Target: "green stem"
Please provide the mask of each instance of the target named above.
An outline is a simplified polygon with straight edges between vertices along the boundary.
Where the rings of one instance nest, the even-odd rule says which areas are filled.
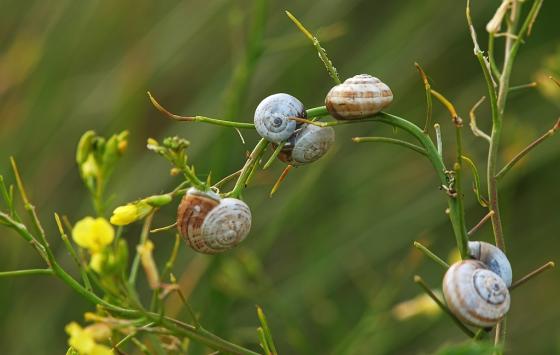
[[[149,236],[151,225],[153,218],[155,210],[149,213],[144,222],[139,241],[138,245],[144,245]],[[129,277],[128,282],[131,288],[134,288],[136,280],[138,270],[140,262],[140,252],[137,250],[131,266],[131,269]]]
[[[423,148],[414,144],[401,140],[392,138],[384,137],[355,137],[351,140],[357,143],[370,142],[380,142],[392,144],[399,145],[417,152],[425,156],[427,155],[426,150]]]
[[[28,269],[26,270],[20,270],[10,271],[0,272],[0,278],[9,277],[27,276],[32,275],[52,275],[54,274],[52,269]]]
[[[448,263],[447,263],[442,259],[434,253],[427,248],[427,247],[416,241],[414,241],[413,245],[422,252],[428,257],[441,266],[446,269],[450,267]]]
[[[269,143],[269,142],[264,139],[261,139],[254,148],[242,169],[241,173],[232,191],[227,194],[229,197],[239,198],[246,186],[246,183],[250,175],[254,165],[258,163],[259,159],[260,159]]]

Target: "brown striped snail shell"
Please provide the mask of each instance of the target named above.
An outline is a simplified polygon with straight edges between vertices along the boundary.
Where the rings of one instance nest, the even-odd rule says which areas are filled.
[[[279,159],[291,165],[304,165],[315,161],[324,156],[333,144],[335,140],[335,133],[333,127],[321,127],[309,124],[303,124],[293,135],[286,144],[279,155]]]
[[[279,93],[267,97],[260,102],[255,111],[254,118],[255,127],[259,135],[270,142],[278,144],[288,139],[294,132],[299,124],[295,121],[290,119],[292,117],[306,118],[307,116],[304,105],[296,98],[290,95],[283,93]]]
[[[249,207],[243,201],[233,198],[221,198],[216,193],[201,191],[191,187],[186,193],[178,207],[177,224],[179,232],[191,248],[199,252],[209,254],[216,254],[232,248],[244,240],[251,228],[251,213]]]
[[[464,260],[454,264],[446,272],[443,282],[443,291],[444,297],[449,308],[459,319],[468,324],[480,327],[491,327],[504,317],[509,310],[510,302],[510,297],[508,288],[502,278],[490,270],[486,268],[482,262],[474,260]]]
[[[366,74],[360,74],[346,80],[342,83],[332,88],[327,95],[325,101],[326,108],[333,117],[340,120],[348,120],[361,118],[371,116],[385,108],[392,102],[393,98],[392,92],[388,86],[377,78]]]
[[[496,246],[487,242],[477,241],[469,241],[468,244],[469,252],[471,257],[484,263],[488,269],[499,275],[504,281],[507,287],[510,287],[512,282],[512,269],[509,261],[505,253]]]

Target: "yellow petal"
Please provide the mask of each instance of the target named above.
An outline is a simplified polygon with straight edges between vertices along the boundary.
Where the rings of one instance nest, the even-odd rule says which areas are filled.
[[[76,323],[72,322],[66,326],[65,331],[71,336],[67,343],[81,354],[89,354],[95,346],[95,342],[92,336],[88,332],[83,329]]]
[[[89,265],[91,269],[98,273],[101,273],[103,264],[105,260],[105,257],[103,253],[96,253],[91,256],[91,257]]]
[[[75,242],[80,246],[84,248],[89,248],[91,238],[91,234],[92,226],[94,219],[91,217],[86,217],[76,223],[72,231],[72,235]]]
[[[112,224],[121,226],[129,224],[137,220],[138,214],[138,210],[137,206],[132,204],[127,205],[118,207],[113,211],[113,214],[110,220]]]
[[[114,238],[114,230],[112,226],[103,218],[96,218],[93,225],[94,241],[94,246],[92,249],[98,249],[95,251],[99,251],[112,242]]]
[[[113,355],[114,353],[110,348],[104,345],[96,344],[94,346],[88,355]]]

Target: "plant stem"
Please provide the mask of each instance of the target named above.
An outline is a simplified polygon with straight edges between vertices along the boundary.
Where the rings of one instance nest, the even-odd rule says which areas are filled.
[[[555,125],[543,135],[535,140],[520,152],[499,171],[496,175],[496,179],[499,180],[520,160],[528,153],[538,145],[556,133],[556,131],[560,129],[560,117]]]
[[[544,265],[526,275],[520,279],[512,283],[511,287],[510,285],[510,290],[512,290],[523,284],[534,277],[549,269],[551,269],[555,267],[555,263],[551,261],[549,261]]]
[[[0,272],[0,278],[15,277],[21,276],[38,275],[52,275],[54,274],[52,269],[27,269],[25,270],[20,270],[10,271]]]
[[[413,245],[422,252],[428,257],[438,264],[442,266],[443,268],[447,269],[451,266],[447,263],[442,259],[434,253],[431,251],[425,246],[420,243],[421,242],[414,241]]]
[[[155,210],[151,211],[145,219],[141,233],[140,238],[138,245],[144,245],[150,233],[151,224],[152,222]],[[140,252],[137,250],[131,266],[131,269],[129,277],[128,282],[131,288],[134,288],[137,274],[140,262]]]
[[[380,142],[398,145],[402,146],[417,152],[425,156],[427,155],[426,150],[423,148],[414,144],[401,140],[392,138],[384,137],[355,137],[351,140],[357,143],[370,142]]]
[[[420,286],[432,299],[454,322],[461,330],[471,338],[472,338],[476,335],[460,321],[445,305],[434,293],[430,288],[424,281],[420,276],[416,275],[414,278],[414,282]]]
[[[238,198],[241,194],[244,189],[245,189],[247,180],[249,177],[253,167],[260,159],[269,143],[269,142],[262,138],[257,144],[249,156],[243,167],[240,175],[232,191],[227,194],[227,196]]]

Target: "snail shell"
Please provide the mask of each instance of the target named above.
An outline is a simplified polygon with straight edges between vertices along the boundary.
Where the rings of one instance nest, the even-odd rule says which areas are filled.
[[[454,264],[449,268],[445,275],[443,282],[443,291],[444,297],[449,308],[459,319],[468,324],[481,327],[490,327],[496,324],[508,312],[510,304],[510,297],[508,289],[501,277],[486,268],[482,262],[474,260],[465,260]]]
[[[330,114],[335,118],[341,120],[349,120],[371,116],[380,111],[391,103],[393,99],[393,94],[389,87],[378,79],[367,74],[360,74],[346,80],[342,83],[332,88],[327,95],[325,100],[325,104]]]
[[[218,195],[212,192],[204,192],[192,188],[187,191],[178,208],[177,224],[180,234],[195,251],[208,254],[216,254],[232,248],[245,239],[251,228],[251,213],[249,207],[241,200],[230,198],[221,199]]]
[[[335,133],[333,127],[320,127],[308,124],[303,124],[294,134],[289,140],[282,150],[279,159],[292,165],[304,165],[315,161],[324,156],[333,144],[335,140]]]
[[[295,117],[305,118],[307,115],[303,104],[296,98],[290,95],[283,93],[279,93],[267,97],[259,103],[255,111],[254,119],[255,127],[259,135],[268,141],[277,144],[288,139],[293,134],[297,127],[297,122],[289,119]]]
[[[487,267],[489,269],[500,276],[504,281],[507,287],[510,287],[512,282],[512,269],[509,261],[504,252],[494,245],[486,242],[476,241],[470,241],[468,244],[469,252],[472,257],[484,263]]]

